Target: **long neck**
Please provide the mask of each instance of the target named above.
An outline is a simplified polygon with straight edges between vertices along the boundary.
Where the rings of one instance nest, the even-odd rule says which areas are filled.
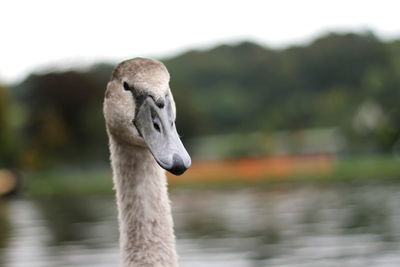
[[[113,175],[113,179],[115,187],[118,210],[120,230],[120,243],[122,251],[122,267],[135,266],[147,266],[151,267],[155,266],[159,267],[164,266],[176,266],[175,237],[173,231],[173,223],[171,213],[170,202],[168,197],[165,173],[157,164],[148,149],[119,142],[110,135],[110,147]]]

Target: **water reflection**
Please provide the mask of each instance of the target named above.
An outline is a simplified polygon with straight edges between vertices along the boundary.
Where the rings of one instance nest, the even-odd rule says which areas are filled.
[[[97,240],[95,232],[101,230],[112,233],[111,240],[116,241],[115,235],[116,231],[112,231],[114,225],[111,225],[109,229],[101,229],[105,227],[99,224],[107,220],[111,221],[115,218],[111,216],[116,208],[114,204],[111,200],[97,197],[91,197],[64,196],[60,197],[42,198],[35,200],[36,206],[42,215],[47,228],[51,233],[51,239],[48,245],[53,246],[59,245],[65,243],[81,242],[88,246],[99,246],[100,240]]]
[[[344,266],[400,266],[400,197],[398,193],[400,184],[376,183],[361,183],[355,184],[286,185],[267,188],[251,188],[232,190],[175,190],[171,192],[181,266]],[[114,199],[112,196],[92,197],[64,197],[55,198],[21,199],[0,202],[0,265],[9,267],[22,266],[116,266],[118,261],[118,237]]]

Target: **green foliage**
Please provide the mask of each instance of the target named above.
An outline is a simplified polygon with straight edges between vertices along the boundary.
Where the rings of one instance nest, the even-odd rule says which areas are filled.
[[[271,131],[282,129],[293,130],[318,127],[340,127],[346,134],[349,140],[350,150],[362,152],[369,151],[388,151],[400,136],[399,117],[400,47],[399,42],[383,43],[371,33],[361,34],[328,34],[317,39],[308,45],[293,47],[281,50],[273,50],[248,42],[230,46],[220,46],[208,51],[193,51],[165,61],[175,82],[173,90],[186,95],[185,109],[178,104],[178,110],[186,110],[189,105],[193,107],[190,114],[181,113],[178,119],[188,123],[182,123],[184,132],[196,122],[198,117],[202,120],[198,122],[201,126],[196,134],[215,134],[236,132]],[[371,125],[370,130],[355,129],[355,118],[364,104],[372,101],[382,111],[376,125]]]
[[[327,34],[304,46],[295,46],[279,50],[267,48],[251,42],[245,42],[233,45],[222,45],[209,50],[188,52],[173,58],[164,60],[171,74],[171,85],[178,108],[178,128],[184,139],[198,136],[234,133],[245,134],[254,132],[269,133],[279,130],[295,131],[308,128],[337,127],[346,135],[349,152],[364,152],[391,151],[400,136],[400,109],[398,104],[400,97],[400,41],[383,42],[368,32],[363,34]],[[16,149],[21,162],[25,167],[38,168],[61,163],[65,165],[86,162],[105,162],[107,158],[107,141],[102,113],[102,104],[104,91],[112,69],[112,65],[100,64],[86,71],[71,71],[43,74],[33,74],[20,84],[15,86],[12,91],[25,115],[18,142],[20,149]],[[12,122],[17,113],[9,111],[6,89],[0,88],[0,122],[5,126]],[[10,139],[10,135],[3,130],[0,134],[2,147],[0,156],[4,159]]]
[[[11,98],[9,93],[9,89],[4,86],[0,86],[0,145],[0,168],[8,167],[14,167],[16,163],[16,159],[15,157],[17,148],[17,136],[15,132],[19,122],[19,115],[18,111]]]
[[[105,87],[112,68],[107,65],[98,65],[85,72],[71,71],[38,75],[32,75],[15,88],[15,93],[20,103],[26,108],[26,118],[23,130],[23,136],[22,140],[24,149],[21,159],[22,163],[27,167],[35,169],[55,164],[61,161],[65,164],[73,164],[83,160],[90,161],[104,161],[107,157],[106,137],[102,112],[102,105]]]

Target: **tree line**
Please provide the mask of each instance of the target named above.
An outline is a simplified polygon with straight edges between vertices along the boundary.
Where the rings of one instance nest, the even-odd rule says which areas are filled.
[[[339,127],[348,141],[348,153],[391,152],[400,136],[400,40],[382,41],[370,32],[360,33],[332,33],[326,34],[305,45],[292,46],[284,49],[273,49],[251,42],[223,45],[207,50],[193,50],[171,58],[162,59],[171,73],[171,86],[177,106],[177,126],[184,139],[207,135],[221,134],[261,132],[267,133],[282,130],[294,131],[310,128]],[[81,163],[100,164],[108,160],[107,144],[102,113],[102,103],[106,84],[109,79],[113,65],[108,63],[101,63],[82,71],[74,70],[30,75],[20,83],[0,87],[0,164],[30,168],[43,168],[54,165],[65,165]]]

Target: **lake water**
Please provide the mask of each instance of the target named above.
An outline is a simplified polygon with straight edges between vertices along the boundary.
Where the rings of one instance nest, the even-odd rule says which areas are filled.
[[[400,266],[400,183],[360,182],[356,184],[284,185],[275,185],[270,187],[224,190],[176,189],[171,192],[180,265],[186,267],[208,266],[237,267],[258,266],[303,267]],[[97,266],[118,266],[118,237],[115,205],[113,196],[92,196],[88,197],[65,197],[32,199],[22,198],[0,201],[0,266],[12,267]]]

